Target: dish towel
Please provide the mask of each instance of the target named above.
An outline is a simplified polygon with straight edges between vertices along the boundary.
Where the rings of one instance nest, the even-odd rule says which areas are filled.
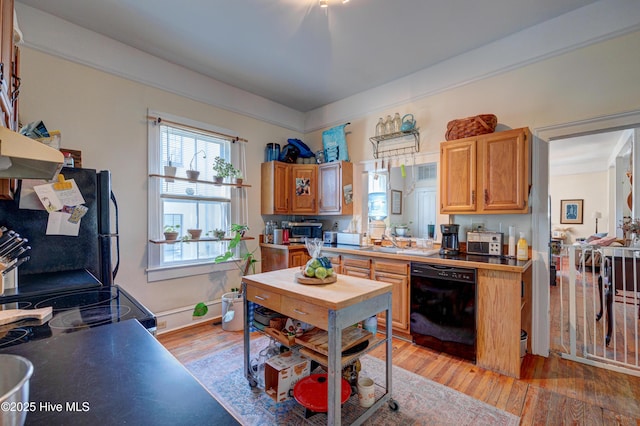
[[[322,133],[323,146],[325,153],[325,158],[327,162],[344,160],[342,161],[349,161],[349,158],[344,128],[348,123],[328,129]]]

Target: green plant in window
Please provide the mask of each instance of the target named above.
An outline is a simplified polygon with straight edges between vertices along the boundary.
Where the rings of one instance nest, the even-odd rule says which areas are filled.
[[[213,165],[213,170],[216,177],[226,178],[234,176],[236,170],[233,165],[225,160],[224,158],[218,156],[214,158]]]

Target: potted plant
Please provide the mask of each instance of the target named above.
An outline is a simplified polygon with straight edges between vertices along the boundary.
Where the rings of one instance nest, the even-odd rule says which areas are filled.
[[[216,156],[213,163],[214,179],[216,183],[221,183],[226,178],[231,177],[235,173],[235,169],[232,164],[228,162],[223,158]]]
[[[244,234],[249,229],[247,225],[232,224],[231,229],[233,233],[233,237],[229,242],[227,249],[225,253],[216,257],[214,261],[217,263],[225,262],[234,258],[234,253]],[[235,261],[236,265],[241,272],[243,276],[248,274],[250,269],[255,273],[255,264],[257,261],[254,256],[253,252],[247,252],[243,254]],[[195,307],[192,315],[196,317],[206,315],[208,311],[208,307],[204,302],[200,302]]]
[[[169,241],[173,241],[178,239],[179,231],[180,225],[166,225],[164,228],[164,232],[165,240]]]
[[[202,233],[202,229],[187,229],[187,232],[191,240],[192,239],[196,240],[200,239]]]
[[[198,154],[202,153],[203,155],[203,159],[206,159],[206,154],[204,150],[198,150],[194,155],[191,160],[189,170],[186,171],[187,176],[190,180],[194,181],[198,179],[200,173],[201,172],[195,169],[194,168],[194,160],[197,158]]]
[[[220,229],[214,229],[213,231],[209,231],[212,233],[214,239],[220,240],[224,238],[226,232],[224,230]]]
[[[171,158],[170,157],[167,161],[168,163],[169,164],[164,166],[164,176],[174,177],[176,175],[177,167],[173,166]],[[175,180],[169,178],[165,180],[168,182],[172,182]]]
[[[234,180],[237,185],[241,185],[243,182],[243,175],[242,171],[238,169],[234,169]]]

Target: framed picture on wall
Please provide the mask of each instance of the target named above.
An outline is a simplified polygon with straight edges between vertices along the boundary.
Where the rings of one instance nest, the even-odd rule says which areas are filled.
[[[572,200],[561,200],[561,213],[560,224],[583,224],[583,199],[574,199]]]
[[[391,214],[395,214],[398,215],[402,214],[402,191],[396,190],[391,190]]]

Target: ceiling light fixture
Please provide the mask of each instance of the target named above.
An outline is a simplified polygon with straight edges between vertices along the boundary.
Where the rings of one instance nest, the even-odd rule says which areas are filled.
[[[319,4],[321,8],[327,8],[328,6],[329,1],[327,0],[319,0]],[[342,0],[342,3],[345,4],[349,2],[351,0]]]

